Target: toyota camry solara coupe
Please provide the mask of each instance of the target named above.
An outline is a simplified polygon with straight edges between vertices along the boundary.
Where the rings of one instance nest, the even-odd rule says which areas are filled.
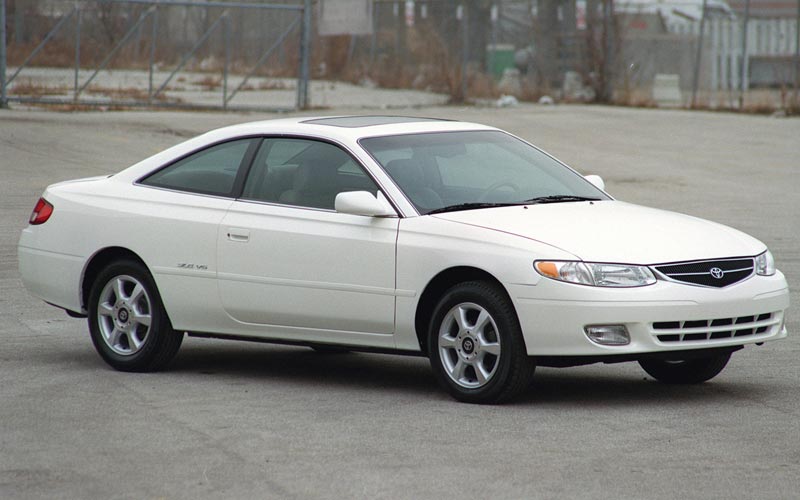
[[[572,366],[597,362],[637,361],[650,376],[665,383],[700,383],[719,374],[735,350],[787,336],[783,317],[789,304],[787,283],[764,244],[736,230],[701,219],[617,201],[604,192],[600,177],[585,177],[525,141],[500,130],[478,124],[417,118],[376,116],[286,119],[242,124],[213,131],[163,151],[114,175],[60,183],[47,187],[19,241],[19,266],[25,285],[35,295],[77,317],[86,317],[94,347],[109,365],[124,372],[162,369],[176,355],[184,335],[293,344],[324,350],[354,350],[428,355],[437,382],[459,401],[486,403],[505,401],[525,390],[535,366]]]

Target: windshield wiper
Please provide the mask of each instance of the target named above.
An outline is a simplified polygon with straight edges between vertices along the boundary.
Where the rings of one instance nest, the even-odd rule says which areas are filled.
[[[587,197],[571,195],[552,195],[548,196],[543,196],[530,199],[524,203],[531,204],[556,203],[564,202],[583,201],[600,201],[600,199],[598,198]]]
[[[426,213],[431,214],[468,210],[486,208],[513,206],[519,205],[522,203],[514,202],[499,203],[481,202],[471,202],[465,203],[451,205],[435,209]]]

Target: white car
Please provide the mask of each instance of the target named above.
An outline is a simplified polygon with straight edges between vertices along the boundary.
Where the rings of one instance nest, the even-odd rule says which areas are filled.
[[[478,124],[419,118],[376,116],[285,119],[242,124],[213,131],[168,149],[114,175],[54,184],[41,197],[19,242],[19,270],[30,292],[75,317],[87,317],[93,343],[105,362],[123,371],[149,371],[164,367],[177,353],[184,335],[305,345],[321,350],[353,350],[428,355],[437,381],[458,400],[485,403],[506,401],[526,388],[535,366],[570,366],[598,362],[638,361],[653,378],[668,383],[700,383],[717,375],[738,348],[786,337],[784,318],[789,302],[787,283],[764,244],[734,229],[692,217],[616,201],[605,192],[599,176],[584,177],[532,145],[501,130]]]

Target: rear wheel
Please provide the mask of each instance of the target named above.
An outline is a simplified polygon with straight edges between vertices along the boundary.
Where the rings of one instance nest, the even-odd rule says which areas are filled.
[[[720,373],[726,366],[731,356],[730,352],[722,354],[706,357],[683,360],[669,360],[647,359],[639,361],[640,366],[651,376],[660,382],[674,384],[695,384],[704,382],[711,379]]]
[[[106,362],[117,370],[139,372],[154,371],[162,368],[174,358],[182,342],[183,334],[173,330],[152,277],[147,269],[140,263],[126,260],[113,263],[100,272],[90,292],[88,322],[92,340],[97,351]]]
[[[438,382],[455,398],[464,402],[492,404],[506,401],[517,395],[527,387],[534,367],[532,360],[528,358],[517,316],[504,291],[497,285],[485,282],[468,282],[454,286],[444,294],[433,313],[428,336],[428,350],[431,364]]]

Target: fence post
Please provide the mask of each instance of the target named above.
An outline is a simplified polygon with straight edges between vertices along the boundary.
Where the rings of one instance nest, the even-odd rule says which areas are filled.
[[[312,18],[311,16],[312,0],[304,0],[302,31],[301,29],[300,66],[297,100],[297,109],[305,109],[309,107],[309,94],[308,90],[309,84],[309,64],[311,44],[311,24]]]
[[[798,88],[800,85],[800,0],[797,1],[797,14],[795,30],[795,53],[794,60],[795,58],[794,71],[794,96],[793,103],[795,107],[800,107],[800,101],[798,101]]]
[[[80,48],[81,34],[82,14],[82,10],[78,10],[75,31],[75,56],[74,79],[74,83],[73,98],[76,103],[78,99],[80,63]]]
[[[372,31],[370,37],[370,68],[375,64],[377,45],[378,19],[378,11],[380,3],[376,1],[370,2],[371,13]]]
[[[748,26],[750,14],[750,0],[746,0],[743,24],[741,34],[742,40],[741,63],[741,71],[739,99],[739,110],[743,110],[744,98],[744,92],[748,86],[746,83],[748,79],[748,69],[749,65],[747,49],[748,49]]]
[[[691,108],[696,107],[696,99],[699,82],[699,75],[701,67],[701,63],[703,47],[705,23],[706,19],[706,14],[707,0],[703,0],[701,19],[699,28],[697,52],[696,56],[693,81],[692,94]]]
[[[151,24],[151,39],[148,63],[148,103],[152,103],[153,91],[153,83],[154,73],[155,55],[158,32],[158,26],[159,12],[157,8],[153,13]]]
[[[461,23],[462,33],[462,56],[460,76],[461,80],[461,100],[466,103],[468,90],[467,79],[467,68],[469,61],[469,26],[470,16],[467,2],[463,2],[462,18]]]
[[[223,93],[222,104],[223,110],[227,110],[227,106],[228,100],[227,101],[228,89],[228,79],[230,60],[231,29],[230,26],[230,18],[226,16],[223,24],[224,42],[224,56],[223,79]]]
[[[602,73],[603,73],[601,94],[603,102],[609,103],[613,100],[614,94],[613,67],[613,57],[612,53],[616,44],[616,31],[614,28],[614,9],[613,0],[603,0],[602,5],[603,15],[602,28],[603,26],[602,39],[603,66]]]
[[[0,0],[0,108],[7,108],[6,82],[6,4],[5,0]]]

